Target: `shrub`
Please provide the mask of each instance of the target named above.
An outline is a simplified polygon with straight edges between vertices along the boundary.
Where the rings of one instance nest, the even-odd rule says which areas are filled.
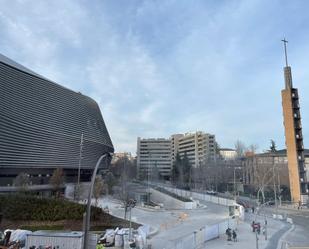
[[[0,195],[0,212],[4,216],[2,217],[11,220],[25,220],[46,221],[69,220],[81,220],[86,209],[85,205],[74,203],[66,200],[46,198],[39,198],[34,196],[18,195]],[[92,207],[91,214],[91,219],[98,219],[102,214],[103,216],[103,211],[99,208]]]

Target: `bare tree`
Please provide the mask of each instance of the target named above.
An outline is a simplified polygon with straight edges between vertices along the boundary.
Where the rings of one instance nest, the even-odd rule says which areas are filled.
[[[60,194],[61,187],[64,185],[64,173],[62,168],[58,168],[56,169],[55,169],[51,177],[49,182],[53,187],[56,192],[56,197],[59,198]]]
[[[14,186],[18,187],[19,191],[24,192],[26,191],[30,183],[29,175],[25,173],[22,172],[18,174],[14,180]]]
[[[95,206],[97,206],[98,202],[98,200],[103,193],[104,191],[104,185],[105,187],[104,181],[101,175],[97,175],[95,178],[94,188],[93,191],[93,195],[95,199]]]
[[[272,181],[273,179],[273,169],[269,164],[265,163],[259,163],[258,158],[255,157],[253,158],[254,162],[254,175],[257,188],[258,189],[257,194],[257,198],[259,201],[260,195],[261,193],[262,197],[262,203],[266,202],[265,201],[265,191],[266,189]]]
[[[105,177],[104,179],[105,181],[106,186],[107,186],[106,190],[106,194],[112,194],[112,190],[113,188],[116,184],[116,180],[112,172],[108,172]]]
[[[252,155],[256,154],[256,153],[258,149],[258,145],[254,144],[252,144],[248,147],[248,151],[252,153]]]
[[[243,157],[246,150],[246,147],[244,143],[242,141],[238,140],[235,143],[235,148],[237,155],[238,158],[242,157],[242,155]]]
[[[124,156],[113,162],[110,167],[110,170],[116,178],[121,178],[121,176],[124,169],[126,171],[126,175],[131,179],[137,178],[136,177],[137,172],[136,163],[136,159],[131,160],[126,156]],[[124,167],[125,164],[125,169]]]

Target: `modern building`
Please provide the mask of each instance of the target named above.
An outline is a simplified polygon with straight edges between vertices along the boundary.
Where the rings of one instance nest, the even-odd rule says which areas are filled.
[[[33,184],[40,184],[47,183],[54,169],[63,168],[67,179],[75,182],[80,162],[81,174],[81,179],[88,180],[99,157],[106,153],[114,151],[112,142],[102,117],[98,104],[89,97],[61,86],[30,70],[0,54],[0,185],[11,185],[14,178],[21,172],[29,174]],[[102,167],[108,162],[103,162]]]
[[[183,134],[175,134],[173,135],[172,135],[170,139],[171,139],[171,157],[172,163],[176,160],[176,156],[179,150],[179,139],[183,137],[185,135]]]
[[[208,162],[216,161],[216,150],[215,145],[216,147],[215,135],[205,133],[201,131],[196,131],[198,132],[181,134],[172,135],[171,139],[172,143],[172,160],[174,160],[177,153],[182,157],[186,154],[190,162],[193,167],[198,167]]]
[[[280,186],[278,185],[290,187],[287,151],[284,149],[275,151],[256,154],[252,154],[242,158],[243,179],[243,183],[248,186],[258,187],[258,181],[264,178],[265,183],[266,187],[273,188],[273,185]],[[309,167],[309,150],[305,149],[304,151],[305,167]]]
[[[162,179],[168,179],[171,174],[171,140],[163,138],[151,138],[147,139],[139,138],[137,140],[137,168],[138,174],[140,179],[146,179],[150,180],[155,177],[159,177]]]
[[[283,40],[284,44],[285,52],[285,59],[286,65],[284,69],[285,89],[281,90],[282,98],[283,113],[285,132],[285,138],[287,150],[288,167],[290,187],[291,196],[291,200],[294,202],[303,201],[301,202],[306,202],[308,198],[308,183],[306,175],[306,171],[305,162],[303,141],[301,120],[299,100],[298,89],[293,87],[292,78],[291,68],[288,64],[286,49],[286,45],[287,41]]]
[[[228,148],[220,148],[219,151],[219,156],[224,160],[233,160],[237,157],[237,153],[236,150]]]

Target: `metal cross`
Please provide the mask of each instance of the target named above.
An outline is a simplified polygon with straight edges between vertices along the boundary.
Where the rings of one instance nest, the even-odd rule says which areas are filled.
[[[288,42],[289,41],[285,40],[285,38],[282,40],[281,40],[284,44],[285,56],[286,68],[288,65],[287,54],[287,50],[286,45]]]

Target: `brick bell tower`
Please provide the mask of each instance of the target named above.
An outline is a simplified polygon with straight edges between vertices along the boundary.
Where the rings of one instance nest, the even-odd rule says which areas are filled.
[[[285,84],[285,89],[281,90],[282,99],[283,113],[285,133],[285,140],[287,151],[288,167],[290,187],[291,197],[291,202],[297,202],[301,201],[303,203],[307,201],[308,195],[308,185],[305,168],[304,150],[301,120],[299,100],[298,89],[293,87],[292,78],[291,68],[288,64],[287,55],[287,48],[286,50],[287,40],[282,40],[284,44],[285,58],[284,76]]]

